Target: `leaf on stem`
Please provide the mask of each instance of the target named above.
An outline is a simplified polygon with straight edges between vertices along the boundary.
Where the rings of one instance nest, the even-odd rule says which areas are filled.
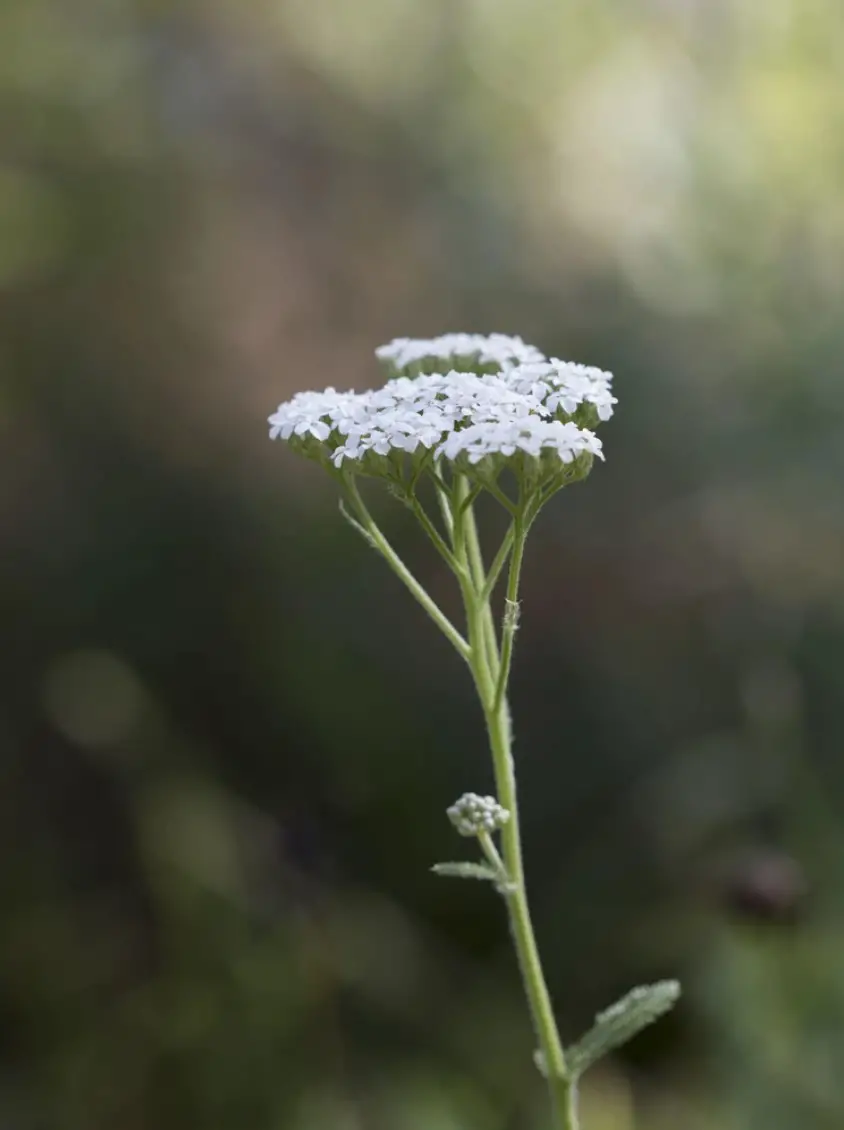
[[[502,877],[488,865],[464,861],[435,864],[431,870],[440,876],[489,881],[498,883]]]
[[[574,1045],[566,1051],[567,1068],[571,1076],[576,1078],[609,1052],[627,1042],[644,1028],[658,1019],[672,1008],[680,996],[680,984],[676,981],[670,980],[636,988],[607,1009],[597,1015],[593,1027]]]

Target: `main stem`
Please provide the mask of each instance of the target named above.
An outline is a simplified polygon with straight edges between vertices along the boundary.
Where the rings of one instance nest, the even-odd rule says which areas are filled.
[[[559,1035],[534,933],[525,886],[515,775],[511,751],[510,726],[506,701],[502,702],[496,713],[491,712],[488,697],[483,706],[494,766],[499,803],[510,812],[510,818],[502,831],[503,858],[509,879],[509,886],[505,897],[518,961],[549,1088],[556,1126],[563,1130],[577,1130],[574,1087],[568,1078],[564,1053]]]
[[[508,882],[502,890],[507,906],[512,935],[552,1104],[555,1130],[579,1130],[576,1083],[569,1073],[535,939],[525,887],[507,686],[518,616],[519,577],[530,517],[521,506],[509,508],[515,519],[488,574],[484,568],[468,486],[463,476],[456,476],[452,491],[439,487],[440,502],[453,550],[453,565],[460,584],[467,617],[468,640],[464,639],[397,555],[369,512],[352,479],[345,483],[346,492],[358,518],[351,521],[382,556],[470,667],[482,707],[491,749],[499,803],[511,814],[502,831],[503,860]],[[490,602],[495,580],[509,550],[510,560],[506,597],[507,601],[499,649]]]
[[[575,1083],[570,1079],[535,938],[525,886],[510,716],[506,693],[516,622],[519,578],[526,531],[517,517],[514,524],[512,553],[507,589],[507,604],[500,656],[495,638],[488,596],[484,591],[485,578],[479,556],[478,543],[470,507],[465,540],[458,536],[455,547],[458,556],[465,553],[470,577],[462,586],[467,616],[470,651],[469,662],[483,710],[492,756],[499,803],[510,812],[510,819],[502,830],[503,857],[509,880],[505,895],[512,934],[526,994],[549,1088],[556,1127],[560,1130],[578,1130]]]

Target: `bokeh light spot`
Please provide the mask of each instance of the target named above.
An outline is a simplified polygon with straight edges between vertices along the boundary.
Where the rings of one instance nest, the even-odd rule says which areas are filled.
[[[43,684],[43,702],[51,722],[66,738],[83,747],[100,750],[115,746],[130,734],[143,710],[144,690],[136,675],[124,661],[112,653],[96,650],[80,650],[61,656],[48,669]]]

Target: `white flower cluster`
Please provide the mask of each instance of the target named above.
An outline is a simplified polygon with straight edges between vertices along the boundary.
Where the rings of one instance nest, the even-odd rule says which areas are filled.
[[[601,441],[594,433],[571,422],[544,419],[533,414],[522,418],[475,422],[463,429],[451,433],[437,448],[437,453],[453,461],[463,454],[473,466],[487,455],[498,454],[508,457],[519,451],[538,458],[544,450],[554,451],[564,465],[570,463],[584,452],[603,458]]]
[[[398,338],[376,349],[376,357],[393,369],[402,372],[421,363],[439,363],[449,369],[463,369],[467,363],[480,367],[493,366],[500,369],[517,364],[545,362],[544,356],[534,347],[525,343],[520,337],[500,334],[483,335],[460,333],[450,333],[431,339]]]
[[[473,793],[465,793],[452,805],[447,810],[448,817],[460,835],[468,837],[476,836],[481,833],[492,833],[504,826],[510,820],[510,812],[505,808],[492,796],[483,796]]]
[[[507,373],[509,385],[520,392],[529,392],[541,400],[545,408],[554,413],[560,409],[568,415],[574,414],[582,404],[590,404],[594,406],[599,420],[606,421],[612,416],[616,399],[611,392],[612,375],[600,369],[556,359],[518,366]]]
[[[269,417],[271,439],[289,440],[292,436],[303,437],[310,436],[320,441],[326,441],[334,430],[342,430],[354,421],[364,418],[365,408],[362,399],[353,392],[337,392],[330,386],[323,392],[299,392],[289,401],[280,405],[276,413]]]
[[[453,334],[428,341],[399,339],[376,351],[399,372],[422,359],[452,364],[471,360],[481,372],[451,367],[448,371],[396,376],[380,388],[362,393],[334,391],[299,393],[270,416],[270,437],[297,441],[301,450],[341,466],[348,460],[360,464],[368,457],[420,452],[476,465],[487,456],[511,457],[518,452],[536,458],[547,451],[568,465],[582,455],[602,457],[601,442],[584,424],[609,419],[616,399],[610,394],[611,375],[597,369],[546,358],[518,337]]]

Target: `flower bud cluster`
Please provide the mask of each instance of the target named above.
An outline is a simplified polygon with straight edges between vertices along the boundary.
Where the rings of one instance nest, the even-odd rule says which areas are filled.
[[[452,805],[447,810],[448,817],[460,835],[467,837],[473,837],[483,833],[491,834],[505,825],[510,820],[510,812],[502,806],[491,796],[483,796],[473,793],[465,793]]]
[[[486,485],[507,466],[534,479],[562,474],[566,482],[586,475],[595,457],[603,458],[601,442],[591,429],[612,415],[611,375],[594,368],[547,358],[515,336],[451,334],[429,340],[398,339],[375,351],[393,375],[382,387],[361,393],[334,391],[299,393],[270,416],[270,437],[285,440],[300,452],[329,466],[365,473],[392,476],[400,474],[407,456],[415,467],[432,458],[448,460]]]

